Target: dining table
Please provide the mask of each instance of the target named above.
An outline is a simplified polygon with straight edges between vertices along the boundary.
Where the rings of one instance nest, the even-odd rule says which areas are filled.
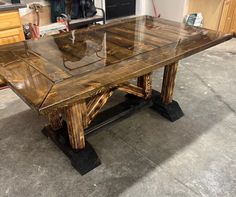
[[[184,116],[183,112],[178,102],[173,99],[176,77],[180,60],[217,45],[231,39],[233,35],[216,31],[150,16],[137,16],[110,22],[104,25],[96,25],[74,30],[56,35],[47,36],[34,40],[29,40],[8,45],[0,46],[0,75],[2,80],[31,108],[40,115],[47,117],[48,123],[42,130],[45,135],[50,138],[71,161],[72,166],[83,175],[100,165],[101,161],[92,145],[86,140],[89,135],[101,131],[104,126],[127,117],[145,107],[149,107],[169,120],[173,122]],[[162,67],[164,71],[160,90],[153,90],[153,72],[162,71]],[[120,93],[122,94],[122,101],[110,107],[106,105],[111,98]]]

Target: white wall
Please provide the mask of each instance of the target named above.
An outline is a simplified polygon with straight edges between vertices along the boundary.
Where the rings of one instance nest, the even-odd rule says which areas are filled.
[[[105,11],[105,0],[96,0],[95,2],[95,6],[101,8],[103,8]]]
[[[162,18],[166,18],[167,19],[181,22],[183,19],[185,12],[186,4],[188,0],[155,0],[155,1],[157,8],[158,13],[160,13]],[[145,10],[146,14],[150,15],[154,15],[154,11],[152,3],[152,0],[146,0],[146,6]]]
[[[146,4],[147,0],[136,0],[136,15],[145,15],[146,13]]]

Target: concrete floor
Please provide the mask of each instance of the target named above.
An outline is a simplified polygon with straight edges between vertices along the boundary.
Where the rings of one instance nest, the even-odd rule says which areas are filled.
[[[72,168],[68,160],[51,141],[45,138],[40,131],[46,123],[45,119],[39,116],[31,110],[11,91],[7,89],[0,92],[0,196],[23,197],[39,196],[52,197],[125,197],[132,196],[139,197],[192,196],[227,197],[236,197],[236,40],[232,40],[223,44],[186,59],[181,64],[178,75],[175,98],[180,104],[185,114],[183,118],[174,123],[169,122],[150,109],[145,109],[127,119],[105,128],[100,133],[89,138],[90,143],[94,146],[102,161],[102,165],[82,177]],[[161,78],[161,70],[154,75],[155,79],[154,88],[160,90]]]

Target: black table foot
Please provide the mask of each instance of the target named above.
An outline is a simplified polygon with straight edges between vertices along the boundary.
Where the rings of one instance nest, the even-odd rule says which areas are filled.
[[[69,141],[66,125],[64,125],[64,127],[56,132],[51,129],[50,126],[46,127],[42,130],[43,134],[51,138],[51,139],[66,155],[71,161],[72,166],[82,175],[84,175],[95,168],[101,164],[100,160],[98,156],[92,146],[86,141],[86,145],[84,149],[78,151],[74,151],[71,147]]]
[[[179,119],[184,116],[184,114],[178,103],[175,101],[171,101],[173,102],[167,105],[162,103],[161,101],[161,97],[159,92],[154,90],[153,89],[153,94],[152,101],[153,99],[153,104],[152,108],[159,113],[164,117],[172,122],[173,122]]]

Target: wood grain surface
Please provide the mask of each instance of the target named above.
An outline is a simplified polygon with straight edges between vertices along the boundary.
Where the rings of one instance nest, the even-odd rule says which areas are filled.
[[[175,81],[178,67],[178,62],[176,62],[169,65],[166,65],[164,69],[164,73],[162,86],[161,95],[162,102],[165,104],[168,104],[172,102],[173,98],[174,89],[175,85]]]
[[[85,102],[81,102],[79,103],[75,103],[67,108],[66,112],[66,116],[68,129],[69,138],[71,146],[74,150],[79,150],[84,148],[85,146],[84,125],[83,127],[84,123],[82,123],[86,120],[83,120],[84,115],[86,107],[85,104]]]
[[[23,30],[20,18],[19,11],[17,10],[12,10],[8,11],[1,11],[0,14],[0,45],[4,45],[8,44],[22,41],[25,39]]]
[[[49,122],[51,127],[54,131],[56,131],[63,127],[62,123],[62,119],[60,113],[61,112],[54,111],[49,114],[48,115]]]
[[[35,41],[29,41],[0,47],[0,75],[21,98],[33,108],[43,114],[47,114],[55,110],[66,107],[100,94],[105,95],[104,99],[108,97],[105,93],[125,83],[131,79],[141,77],[142,84],[139,82],[137,87],[126,87],[130,91],[135,88],[138,94],[138,87],[146,88],[144,97],[150,96],[149,92],[151,88],[151,84],[140,76],[146,76],[154,70],[167,65],[171,65],[181,59],[216,45],[232,38],[232,34],[224,34],[210,30],[189,26],[179,23],[147,16],[142,16],[118,21],[113,23],[74,31],[59,35],[46,37]]]

